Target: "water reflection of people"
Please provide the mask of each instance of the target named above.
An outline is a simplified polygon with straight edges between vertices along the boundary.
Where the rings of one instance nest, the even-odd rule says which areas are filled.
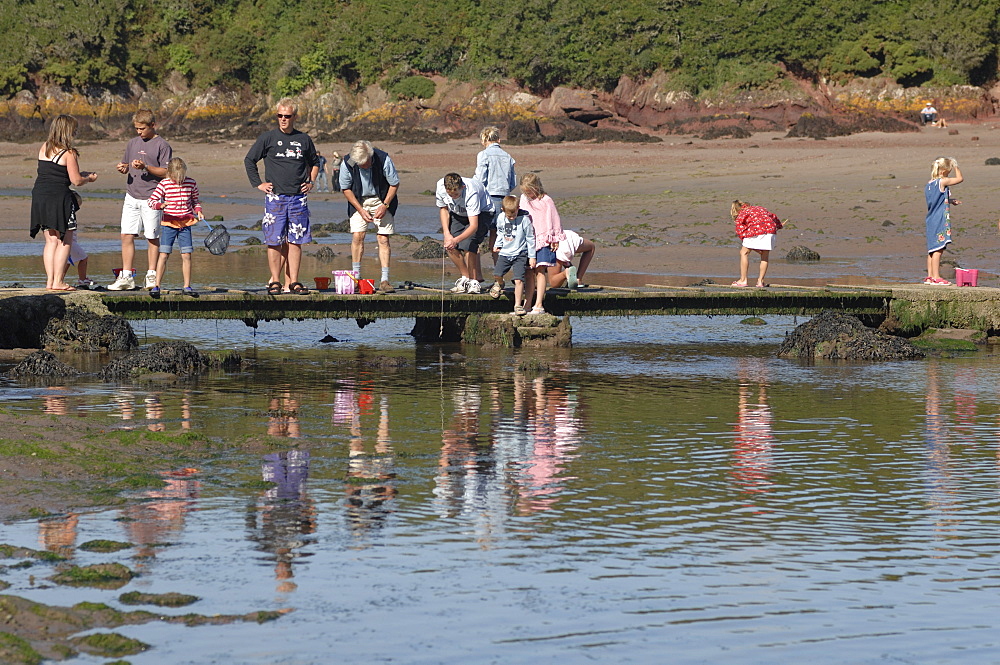
[[[466,502],[474,497],[480,471],[478,455],[479,430],[481,401],[480,386],[475,384],[457,384],[451,395],[454,406],[453,414],[449,425],[442,429],[442,443],[434,489],[435,502],[440,517],[453,517],[462,513]]]
[[[184,468],[159,473],[165,484],[162,488],[142,492],[138,498],[147,501],[133,502],[123,510],[123,518],[129,538],[137,547],[136,558],[140,560],[155,558],[156,550],[175,539],[184,527],[187,513],[191,510],[200,492],[200,482],[197,478],[198,470],[194,468]]]
[[[39,521],[39,544],[46,550],[68,558],[72,557],[77,536],[79,517],[74,513],[69,513],[64,515],[49,517]]]
[[[299,401],[291,396],[290,392],[286,390],[271,398],[268,412],[269,420],[267,433],[272,436],[298,438],[301,434],[298,415]]]
[[[68,406],[68,400],[66,395],[60,392],[45,393],[42,398],[43,402],[42,408],[44,413],[54,415],[68,415],[69,411]],[[48,389],[54,391],[64,391],[66,386],[53,386]]]
[[[258,544],[258,549],[267,553],[274,562],[274,574],[277,581],[276,591],[283,594],[290,593],[297,589],[294,579],[293,565],[297,558],[308,555],[299,551],[314,540],[309,536],[316,531],[316,509],[313,501],[306,492],[306,483],[309,472],[310,455],[308,451],[292,450],[265,455],[262,463],[261,472],[262,479],[275,484],[263,493],[260,501],[248,506],[247,525],[251,532],[250,539]]]
[[[937,529],[942,532],[950,531],[957,519],[954,515],[957,509],[954,484],[951,475],[947,417],[942,413],[939,380],[939,365],[931,360],[927,367],[927,380],[925,394],[925,437],[927,449],[928,495],[928,505],[940,512],[936,520]]]
[[[770,477],[772,473],[774,436],[772,427],[773,417],[767,398],[768,379],[766,363],[760,358],[741,358],[738,362],[738,417],[735,429],[735,455],[732,476],[741,490],[749,494],[769,491],[772,484]]]
[[[383,526],[391,511],[389,502],[397,495],[394,452],[390,436],[388,395],[381,395],[379,399],[378,423],[373,448],[369,451],[362,427],[362,416],[372,414],[371,390],[362,389],[358,396],[354,390],[347,391],[356,398],[351,401],[348,477],[345,486],[345,508],[351,533],[357,540]],[[335,411],[334,422],[338,418]]]
[[[573,477],[563,475],[565,465],[579,445],[579,425],[576,413],[576,399],[564,387],[539,376],[532,381],[531,391],[526,400],[528,407],[528,430],[532,435],[532,449],[529,457],[524,461],[520,481],[521,486],[517,507],[523,513],[533,512],[550,509],[556,502],[565,482]]]

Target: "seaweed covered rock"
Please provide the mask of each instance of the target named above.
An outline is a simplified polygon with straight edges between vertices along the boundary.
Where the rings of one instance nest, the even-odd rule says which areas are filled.
[[[135,332],[124,318],[112,315],[100,315],[73,305],[67,307],[62,317],[50,319],[40,338],[42,348],[79,351],[127,351],[139,347]]]
[[[77,369],[57,359],[50,351],[36,351],[25,358],[6,374],[11,377],[25,377],[29,376],[48,377],[62,377],[75,376],[81,374]]]
[[[786,261],[797,262],[802,262],[819,261],[821,257],[816,251],[804,246],[793,246],[788,252],[785,257]]]
[[[164,373],[182,376],[188,376],[199,373],[209,366],[209,359],[194,346],[187,342],[157,342],[114,361],[101,370],[100,377],[106,380],[128,378],[153,373]]]
[[[442,257],[446,254],[443,246],[439,241],[433,240],[424,240],[416,251],[411,255],[415,259],[437,259]]]
[[[923,358],[924,354],[907,340],[866,327],[857,317],[842,312],[826,311],[796,328],[785,339],[778,350],[778,355],[782,357],[844,359],[851,360],[886,360]]]
[[[51,318],[65,316],[66,302],[58,296],[47,295],[45,296],[16,296],[0,300],[0,348],[6,349],[23,348],[41,348],[41,336]]]

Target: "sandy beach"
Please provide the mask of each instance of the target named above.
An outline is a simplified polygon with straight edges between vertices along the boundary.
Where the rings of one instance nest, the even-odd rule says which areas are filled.
[[[661,144],[560,144],[508,147],[520,172],[537,171],[560,210],[564,225],[595,241],[599,249],[588,282],[627,286],[649,282],[680,284],[707,279],[726,284],[737,275],[737,242],[727,210],[734,197],[767,207],[787,222],[772,258],[769,281],[796,284],[828,283],[919,282],[925,273],[923,191],[933,159],[943,154],[957,158],[967,181],[952,192],[963,203],[953,211],[954,242],[945,256],[963,267],[980,268],[980,282],[996,286],[1000,240],[997,226],[1000,168],[983,164],[1000,153],[1000,134],[992,124],[953,124],[951,130],[926,128],[917,133],[895,134],[869,133],[823,140],[785,139],[782,133],[762,133],[747,139],[706,140],[668,135]],[[401,174],[401,212],[411,220],[414,235],[440,233],[432,193],[436,180],[451,170],[471,176],[480,144],[472,138],[440,144],[380,144],[391,154]],[[171,139],[175,154],[185,158],[200,187],[206,212],[232,219],[257,219],[261,209],[256,191],[248,185],[242,161],[250,142],[196,143]],[[86,200],[81,219],[84,239],[115,241],[124,179],[113,168],[122,155],[123,142],[81,144],[81,167],[99,172],[98,182],[81,188]],[[27,242],[29,196],[35,173],[37,145],[1,143],[0,152],[0,222],[0,242]],[[394,253],[393,279],[408,279],[409,271],[441,270],[439,261],[414,262],[404,250]],[[341,222],[341,194],[331,193],[310,197],[328,211],[314,216],[314,222]],[[784,261],[786,251],[797,244],[809,247],[823,256],[817,264],[795,264]],[[113,252],[95,258],[91,271],[103,274],[117,264]],[[320,144],[323,153],[346,152],[349,145]],[[365,257],[374,261],[374,242]]]

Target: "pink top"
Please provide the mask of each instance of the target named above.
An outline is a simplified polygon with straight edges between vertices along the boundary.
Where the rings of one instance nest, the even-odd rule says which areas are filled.
[[[164,209],[163,224],[177,228],[181,228],[197,223],[196,213],[202,213],[197,184],[192,178],[187,177],[180,185],[167,177],[161,180],[148,200],[148,205],[154,209]]]
[[[565,236],[559,215],[553,200],[547,194],[538,199],[531,200],[522,194],[520,200],[520,207],[530,213],[535,235],[535,246],[536,250],[564,240]]]

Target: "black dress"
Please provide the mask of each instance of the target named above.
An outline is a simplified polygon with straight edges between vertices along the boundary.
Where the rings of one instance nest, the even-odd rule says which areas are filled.
[[[76,230],[77,224],[75,216],[76,206],[72,195],[67,167],[55,162],[67,151],[63,150],[50,160],[39,160],[36,179],[32,192],[30,224],[30,235],[33,239],[41,229],[51,229],[58,232],[61,240],[67,232]]]

